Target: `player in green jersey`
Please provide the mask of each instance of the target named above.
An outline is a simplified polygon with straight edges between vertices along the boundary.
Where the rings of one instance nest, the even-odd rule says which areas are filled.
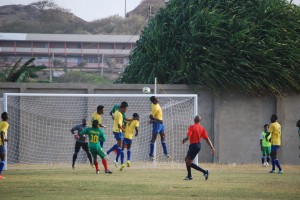
[[[114,113],[118,110],[119,110],[120,106],[123,106],[124,106],[128,107],[128,103],[125,101],[121,102],[121,103],[119,107],[119,105],[117,104],[115,104],[110,112],[110,114],[113,120],[114,120]],[[127,119],[126,113],[122,113],[123,119],[123,123],[124,127],[126,126],[126,122],[129,121],[133,120],[128,118]]]
[[[106,142],[106,137],[103,130],[99,128],[99,122],[98,120],[94,120],[92,123],[92,127],[85,128],[84,130],[80,132],[80,135],[88,135],[89,139],[89,148],[94,160],[94,164],[96,169],[96,174],[99,174],[99,169],[98,165],[97,156],[98,155],[101,157],[102,161],[102,163],[105,169],[105,173],[111,174],[112,173],[108,168],[106,157],[104,152],[100,145],[100,141]]]
[[[271,137],[271,135],[270,135],[267,137],[266,137],[269,126],[270,125],[266,124],[264,126],[264,130],[260,135],[260,146],[262,153],[262,165],[266,167],[269,166],[270,159],[271,145],[270,141]],[[265,163],[265,159],[266,157],[266,161]]]

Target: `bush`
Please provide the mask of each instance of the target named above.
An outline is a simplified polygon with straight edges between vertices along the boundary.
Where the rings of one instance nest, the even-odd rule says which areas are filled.
[[[153,83],[156,76],[160,83],[175,83],[196,84],[210,88],[214,92],[233,90],[255,95],[271,94],[276,95],[286,93],[300,93],[300,7],[283,0],[191,0],[187,1],[179,0],[171,0],[164,9],[160,9],[158,13],[144,30],[140,38],[137,42],[137,46],[131,55],[129,65],[117,82],[128,83]]]

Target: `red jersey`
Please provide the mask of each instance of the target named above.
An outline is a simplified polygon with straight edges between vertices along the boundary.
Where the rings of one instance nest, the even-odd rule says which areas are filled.
[[[200,141],[201,136],[204,139],[208,139],[208,137],[206,131],[202,125],[197,123],[198,124],[195,124],[191,125],[188,129],[187,136],[189,136],[190,144],[199,143]]]

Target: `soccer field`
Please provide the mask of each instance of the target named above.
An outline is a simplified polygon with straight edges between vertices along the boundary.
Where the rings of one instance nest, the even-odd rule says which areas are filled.
[[[280,175],[267,173],[270,168],[265,168],[258,165],[227,165],[203,164],[202,167],[212,170],[209,179],[205,181],[203,175],[192,169],[194,180],[190,181],[184,181],[183,178],[187,175],[184,166],[181,168],[126,168],[121,172],[117,170],[114,166],[109,166],[114,173],[112,175],[104,174],[102,169],[101,174],[95,174],[94,169],[87,165],[80,165],[73,171],[70,167],[56,166],[48,167],[44,166],[38,167],[10,167],[9,171],[4,172],[6,179],[0,181],[0,199],[6,200],[15,199],[87,199],[165,199],[250,199],[299,199],[300,195],[300,166],[283,166],[285,173]]]

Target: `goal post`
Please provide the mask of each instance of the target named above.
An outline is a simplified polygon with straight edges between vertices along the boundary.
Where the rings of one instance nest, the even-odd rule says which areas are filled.
[[[11,165],[30,164],[71,164],[72,158],[74,151],[74,139],[69,130],[76,125],[80,124],[82,119],[86,118],[89,124],[93,112],[95,112],[98,105],[104,105],[104,114],[102,115],[103,125],[107,126],[103,129],[107,138],[103,148],[105,152],[116,143],[112,133],[113,121],[109,113],[113,106],[124,101],[128,101],[127,117],[131,118],[133,113],[138,113],[140,117],[139,133],[138,137],[133,138],[132,153],[132,162],[139,166],[153,166],[153,162],[149,161],[150,140],[152,135],[152,125],[149,124],[149,116],[151,112],[151,103],[149,99],[155,94],[56,94],[32,93],[5,93],[3,96],[3,110],[9,113],[9,122],[10,126],[7,137],[9,141],[7,145],[6,162]],[[159,135],[156,141],[156,164],[163,165],[173,165],[182,164],[187,150],[187,146],[181,144],[182,139],[185,135],[188,127],[193,121],[194,116],[198,113],[198,99],[196,94],[156,94],[159,99],[159,103],[163,111],[163,119],[165,127],[167,149],[172,158],[168,159],[164,157]],[[78,156],[76,163],[86,163],[86,158],[85,152],[81,150]],[[112,154],[110,154],[110,163],[114,159]],[[198,156],[195,161],[198,165]],[[126,161],[126,148],[124,151]]]
[[[7,112],[7,95],[5,92],[3,95],[3,112]],[[7,160],[8,156],[6,152],[5,157],[5,161],[6,161],[4,166],[4,170],[7,170],[7,162],[8,158]],[[7,149],[7,142],[4,142],[4,149],[8,150]],[[8,137],[7,135],[5,136]],[[5,133],[7,134],[9,133]]]

